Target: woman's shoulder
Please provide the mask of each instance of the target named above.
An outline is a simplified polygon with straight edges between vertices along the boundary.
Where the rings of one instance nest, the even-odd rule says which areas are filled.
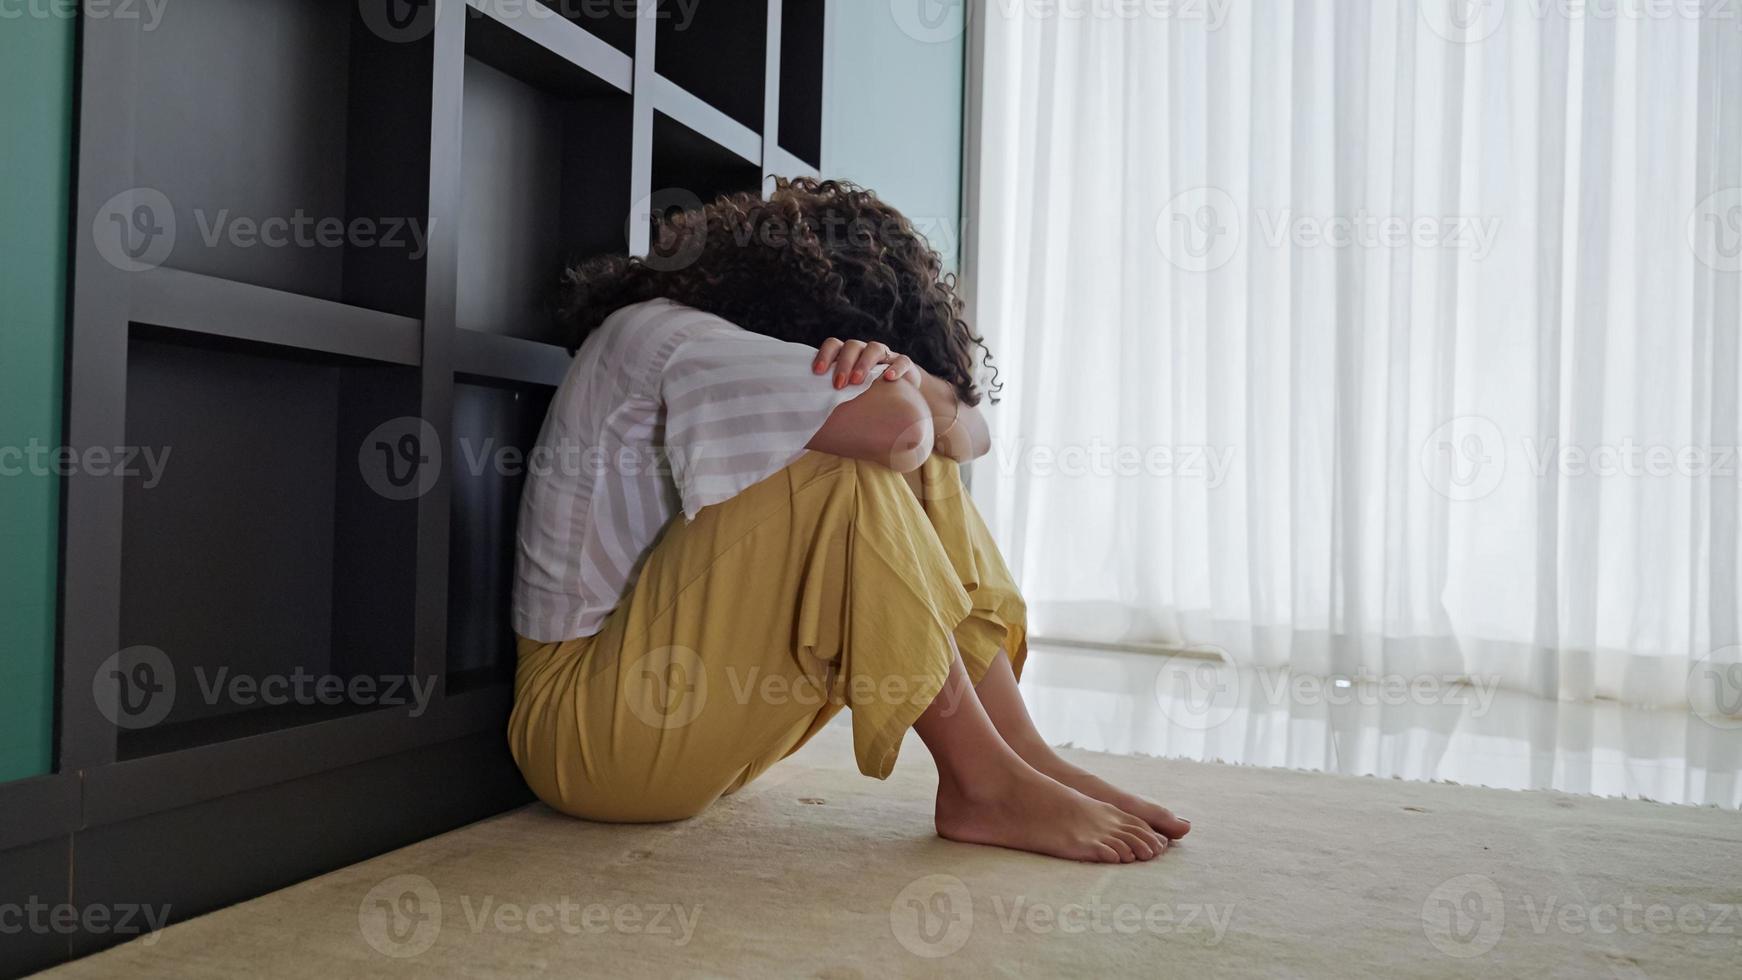
[[[644,362],[650,359],[662,360],[685,341],[702,337],[741,334],[746,332],[720,316],[665,298],[655,298],[626,306],[612,313],[589,340],[606,360]]]

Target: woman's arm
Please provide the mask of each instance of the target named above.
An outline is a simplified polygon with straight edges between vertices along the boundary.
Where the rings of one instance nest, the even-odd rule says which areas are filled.
[[[809,449],[838,456],[875,462],[904,473],[918,469],[934,450],[934,428],[931,410],[919,387],[910,383],[888,383],[874,382],[858,395],[836,407],[821,428],[806,445]]]
[[[929,433],[919,433],[912,402],[897,406],[881,398],[853,411],[842,412],[867,396],[862,395],[836,409],[842,417],[836,432],[827,427],[818,435],[828,443],[859,451],[836,451],[813,444],[809,447],[838,455],[881,460],[900,456],[903,472],[919,466],[933,451],[962,463],[981,457],[990,449],[990,430],[979,408],[962,403],[952,385],[923,371],[906,356],[895,353],[881,342],[844,341],[831,337],[822,344],[812,369],[816,374],[833,371],[836,389],[863,382],[877,365],[888,365],[881,380],[892,384],[874,384],[869,391],[887,387],[915,389],[920,396],[921,405],[931,424]],[[900,434],[891,434],[889,426],[905,426]],[[861,455],[868,448],[874,455]]]
[[[933,451],[964,464],[989,452],[991,442],[989,427],[978,407],[962,403],[950,384],[916,368],[920,379],[920,390],[933,417],[934,439]]]

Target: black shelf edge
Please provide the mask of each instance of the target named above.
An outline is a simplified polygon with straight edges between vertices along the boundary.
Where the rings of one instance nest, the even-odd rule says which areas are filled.
[[[214,336],[276,345],[418,367],[422,356],[422,324],[419,320],[259,286],[166,268],[157,268],[135,275],[129,319],[133,322]]]
[[[748,163],[761,165],[763,150],[762,136],[668,79],[655,73],[652,77],[651,91],[653,108],[724,148]]]
[[[84,772],[83,828],[107,825],[268,786],[478,733],[504,731],[513,694],[504,684],[436,699],[422,716],[413,719],[404,708],[385,709],[96,767]]]
[[[0,850],[8,850],[64,836],[78,820],[80,809],[80,787],[76,774],[56,773],[0,783]]]
[[[572,362],[572,356],[562,347],[524,338],[460,328],[455,331],[453,362],[456,373],[500,380],[551,386],[560,386]]]
[[[516,770],[505,739],[497,732],[468,736],[298,778],[126,822],[80,831],[67,849],[78,853],[78,893],[85,906],[117,908],[123,903],[165,909],[171,924],[234,904],[533,802],[533,797]],[[130,938],[117,930],[79,930],[68,936],[70,957],[82,957]]]
[[[523,0],[466,0],[468,6],[548,52],[624,93],[632,92],[634,71],[632,58],[550,8]]]

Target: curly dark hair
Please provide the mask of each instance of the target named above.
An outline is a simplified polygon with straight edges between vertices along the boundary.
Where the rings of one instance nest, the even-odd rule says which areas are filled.
[[[991,376],[985,392],[995,396],[1000,388],[989,350],[964,320],[954,275],[943,274],[941,258],[905,216],[864,188],[846,181],[777,178],[774,192],[765,200],[750,192],[725,195],[699,209],[655,215],[654,247],[649,257],[606,256],[585,261],[565,272],[559,317],[575,350],[612,312],[636,302],[663,297],[717,315],[755,333],[815,346],[829,337],[881,342],[952,385],[965,404],[978,405],[982,391],[976,380],[976,348]]]

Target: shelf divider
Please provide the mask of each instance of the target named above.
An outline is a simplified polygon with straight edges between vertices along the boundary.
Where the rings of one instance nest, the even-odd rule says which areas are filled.
[[[554,10],[532,0],[466,0],[467,5],[549,52],[589,73],[624,93],[631,93],[634,74],[633,59]]]
[[[240,282],[160,267],[134,275],[130,319],[134,322],[209,335],[291,347],[412,366],[421,364],[421,320]]]
[[[554,387],[561,384],[572,362],[570,354],[562,347],[514,336],[466,329],[455,329],[454,368],[457,373],[502,380],[550,386]]]
[[[796,177],[806,176],[820,179],[820,173],[817,168],[795,155],[778,146],[769,146],[766,150],[768,155],[764,165],[764,176]]]
[[[748,163],[762,165],[763,140],[759,134],[664,77],[654,73],[652,79],[653,108],[727,149]]]

